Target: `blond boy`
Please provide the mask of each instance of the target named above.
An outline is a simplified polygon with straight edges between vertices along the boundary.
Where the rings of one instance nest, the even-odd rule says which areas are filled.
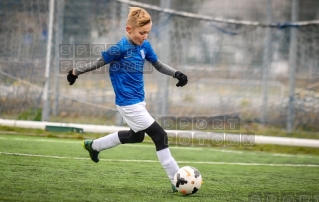
[[[186,75],[161,62],[157,57],[150,43],[146,40],[152,28],[152,22],[151,17],[144,9],[137,7],[130,7],[126,25],[126,36],[121,39],[118,43],[102,53],[102,57],[95,61],[82,66],[77,67],[70,71],[67,77],[70,85],[73,85],[79,74],[94,70],[106,64],[110,64],[109,73],[116,97],[116,107],[130,128],[128,131],[119,131],[97,139],[83,141],[83,147],[88,151],[91,158],[95,163],[99,162],[98,156],[100,151],[112,148],[120,144],[135,143],[141,143],[144,139],[145,133],[151,137],[155,145],[158,158],[160,162],[167,174],[172,184],[173,191],[176,191],[173,181],[174,176],[179,168],[175,160],[171,154],[168,145],[167,134],[148,112],[145,106],[144,93],[143,68],[145,60],[149,62],[160,72],[178,79],[177,87],[186,85],[188,81]]]

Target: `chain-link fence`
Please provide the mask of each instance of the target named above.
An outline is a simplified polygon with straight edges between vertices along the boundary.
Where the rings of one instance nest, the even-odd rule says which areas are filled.
[[[293,85],[295,90],[293,106],[294,114],[294,128],[314,129],[318,131],[319,110],[319,25],[297,26],[293,24],[285,24],[270,26],[257,25],[250,21],[256,21],[266,24],[270,15],[272,23],[290,21],[292,2],[287,0],[273,1],[271,8],[267,10],[267,1],[242,1],[234,3],[231,1],[213,2],[206,0],[196,1],[161,0],[139,1],[154,6],[188,12],[247,21],[243,23],[232,23],[209,19],[198,15],[181,15],[170,10],[160,11],[154,7],[146,8],[152,16],[153,26],[149,38],[161,61],[185,73],[189,78],[189,84],[181,89],[174,86],[177,80],[159,73],[148,64],[144,75],[147,107],[152,115],[157,118],[164,115],[212,116],[230,114],[240,115],[242,121],[251,121],[286,127],[290,102],[289,89]],[[55,0],[53,32],[50,60],[50,74],[49,91],[50,115],[48,120],[62,122],[78,122],[92,124],[115,124],[117,115],[114,102],[115,98],[108,74],[108,67],[82,75],[73,86],[69,86],[66,80],[66,69],[63,62],[70,61],[74,64],[97,59],[99,51],[115,43],[125,35],[125,25],[129,4],[113,0],[98,1],[74,0]],[[35,0],[24,1],[20,0],[3,0],[0,4],[0,118],[41,120],[42,100],[45,79],[45,69],[48,35],[49,1]],[[299,6],[299,20],[319,20],[319,4],[315,1],[302,1]],[[67,58],[60,57],[63,45],[72,49],[71,56]],[[76,54],[79,47],[87,47],[90,54],[78,58]],[[291,52],[292,40],[291,29],[296,31],[296,49]],[[289,70],[292,63],[295,67],[295,74],[291,75]]]

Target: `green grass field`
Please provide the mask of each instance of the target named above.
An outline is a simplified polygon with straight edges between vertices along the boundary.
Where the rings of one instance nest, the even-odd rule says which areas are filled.
[[[0,201],[157,201],[275,201],[282,201],[283,197],[295,197],[295,201],[317,201],[319,197],[319,156],[309,155],[294,155],[259,152],[227,150],[220,148],[197,148],[171,147],[171,151],[180,166],[189,165],[197,168],[202,174],[204,183],[199,192],[193,195],[187,196],[171,192],[171,185],[165,173],[157,159],[153,144],[122,145],[100,153],[101,161],[97,164],[90,160],[86,151],[82,148],[80,140],[76,140],[40,137],[33,137],[1,134],[0,139],[0,174],[1,178],[0,189]]]

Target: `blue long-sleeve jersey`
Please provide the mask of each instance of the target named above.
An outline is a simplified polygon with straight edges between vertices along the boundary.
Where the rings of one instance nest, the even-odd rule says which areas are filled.
[[[150,43],[146,39],[140,46],[131,44],[126,37],[123,37],[117,44],[112,46],[106,51],[102,52],[102,56],[106,64],[110,63],[109,73],[112,84],[116,97],[115,104],[121,106],[125,106],[135,104],[145,100],[144,85],[143,72],[145,60],[146,60],[152,63],[156,62],[158,59]]]

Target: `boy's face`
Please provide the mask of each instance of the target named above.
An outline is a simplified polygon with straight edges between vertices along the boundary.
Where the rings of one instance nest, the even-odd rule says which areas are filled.
[[[152,26],[152,22],[151,22],[146,25],[141,27],[133,27],[129,25],[126,28],[127,33],[130,38],[133,42],[133,43],[137,45],[141,45],[143,42],[143,41],[147,39],[148,35],[151,30]]]

